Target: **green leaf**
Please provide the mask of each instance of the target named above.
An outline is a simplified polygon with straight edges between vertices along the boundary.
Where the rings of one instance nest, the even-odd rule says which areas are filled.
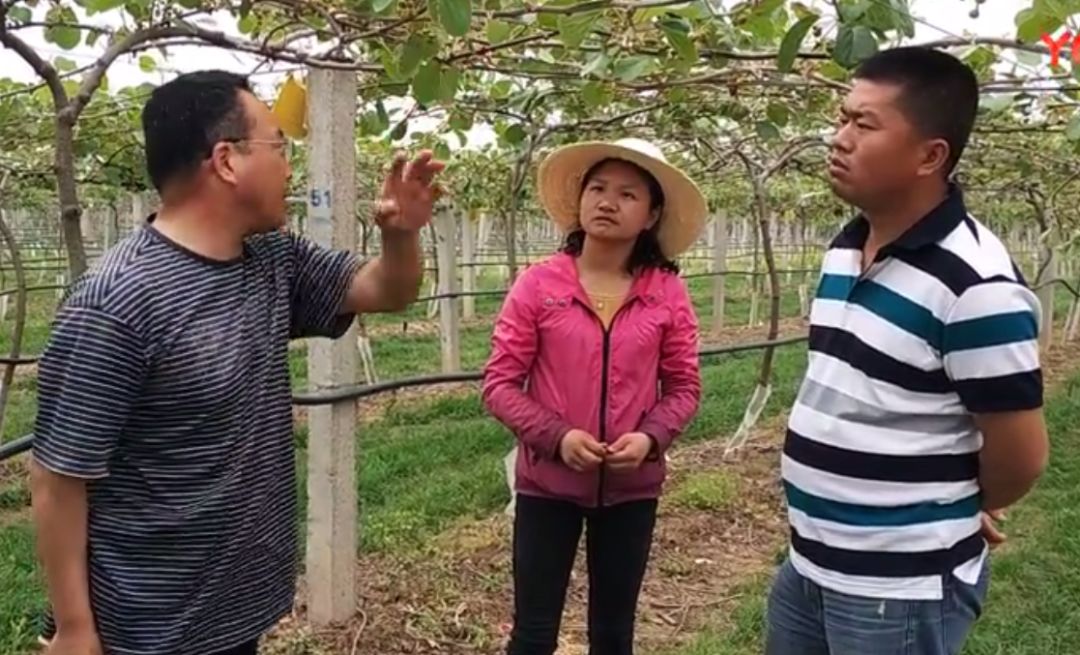
[[[781,135],[778,127],[770,121],[758,121],[755,126],[755,130],[758,136],[764,140],[777,140],[781,138]]]
[[[908,5],[907,0],[889,0],[896,7],[895,14],[895,23],[902,34],[910,39],[915,36],[915,24]]]
[[[378,131],[382,132],[389,128],[389,116],[382,100],[376,102],[376,113],[377,125],[379,129]]]
[[[969,65],[978,76],[989,76],[992,72],[992,66],[997,62],[997,57],[992,50],[984,46],[980,46],[973,49],[968,55],[964,57],[964,61]]]
[[[372,11],[377,14],[381,14],[387,11],[394,4],[395,0],[372,0]]]
[[[818,20],[818,16],[808,16],[801,19],[790,28],[785,35],[780,46],[778,58],[778,67],[781,72],[790,71],[805,38],[811,28]]]
[[[585,84],[581,91],[582,98],[589,109],[594,109],[609,103],[611,98],[609,90],[602,84],[598,82],[590,82]]]
[[[690,27],[688,22],[683,19],[675,18],[669,18],[661,21],[660,26],[672,48],[683,61],[690,62],[696,61],[698,57],[697,48],[690,36]]]
[[[62,73],[68,72],[73,70],[77,67],[77,63],[65,57],[58,56],[53,59],[53,65],[56,70]]]
[[[459,89],[460,75],[459,71],[452,67],[447,66],[441,68],[440,72],[439,93],[439,100],[448,104],[453,102]]]
[[[753,10],[753,14],[768,16],[784,5],[785,0],[762,0],[757,3]]]
[[[720,108],[720,114],[737,122],[745,120],[749,115],[749,111],[742,103],[729,101],[721,103]]]
[[[1080,11],[1080,8],[1075,1],[1063,0],[1035,0],[1034,7],[1042,14],[1049,17],[1065,20],[1072,14]]]
[[[359,123],[361,136],[372,136],[380,134],[385,130],[380,128],[377,112],[366,112],[361,117]]]
[[[1070,119],[1066,128],[1065,135],[1068,140],[1075,142],[1080,141],[1080,112],[1076,112]]]
[[[28,23],[32,20],[32,11],[26,7],[17,6],[11,8],[8,13],[8,17],[14,22],[18,24]]]
[[[602,13],[597,11],[591,11],[578,14],[572,14],[559,17],[558,22],[559,38],[566,47],[577,48],[588,35]]]
[[[150,73],[156,70],[157,64],[153,57],[146,55],[141,55],[138,61],[140,69],[146,73]]]
[[[853,68],[863,60],[877,52],[878,44],[873,32],[867,27],[860,25],[852,27],[845,25],[840,27],[833,59],[846,68]]]
[[[767,118],[772,122],[781,127],[787,126],[790,118],[790,111],[786,106],[779,103],[770,103],[767,108],[766,113]]]
[[[614,66],[614,73],[623,82],[628,83],[637,79],[651,71],[654,67],[655,63],[651,57],[638,55],[625,58],[617,61]]]
[[[873,5],[874,0],[860,0],[856,2],[839,2],[838,5],[840,12],[840,18],[843,23],[854,23],[860,20]]]
[[[765,16],[757,16],[746,22],[742,27],[757,39],[763,41],[773,41],[776,37],[776,31],[777,27],[769,17]]]
[[[846,69],[839,65],[834,61],[826,61],[819,67],[818,71],[822,76],[835,81],[845,81],[849,78],[849,73]]]
[[[446,142],[440,140],[433,148],[434,158],[445,161],[451,158],[451,152],[449,146]]]
[[[1047,33],[1054,35],[1063,23],[1062,19],[1037,11],[1031,7],[1018,12],[1015,18],[1015,23],[1017,27],[1017,39],[1022,42],[1029,43],[1037,43],[1041,41],[1042,34]]]
[[[88,15],[93,15],[97,13],[113,10],[122,7],[126,2],[126,0],[87,0],[84,4]]]
[[[464,132],[470,130],[473,126],[474,119],[473,116],[465,112],[460,111],[456,111],[451,113],[448,123],[453,130]]]
[[[913,30],[913,21],[906,0],[872,0],[872,1],[864,16],[859,22],[876,31],[883,33],[895,31],[907,34],[908,30]]]
[[[249,14],[241,18],[240,18],[237,24],[238,30],[243,34],[249,34],[255,31],[258,25],[257,19],[253,14]]]
[[[66,50],[71,50],[78,46],[81,40],[81,33],[78,28],[61,25],[58,23],[76,24],[78,20],[73,10],[69,7],[54,7],[47,12],[46,21],[50,26],[45,29],[45,36],[46,40]]]
[[[453,36],[464,36],[470,30],[472,8],[470,0],[438,0],[439,21],[447,33]]]
[[[490,20],[486,27],[486,33],[488,40],[491,44],[498,44],[507,40],[512,32],[513,26],[506,22],[498,20]]]
[[[399,72],[402,77],[412,77],[415,73],[420,64],[432,58],[438,51],[438,46],[431,38],[425,35],[414,33],[408,39],[403,46],[399,62]]]
[[[493,99],[501,100],[509,97],[513,88],[512,83],[508,80],[502,80],[495,83],[491,88],[490,92]]]
[[[602,76],[610,63],[610,59],[605,52],[601,51],[588,61],[582,69],[581,74],[584,78],[594,75]]]
[[[407,133],[408,123],[407,119],[404,119],[396,125],[389,135],[391,140],[396,141],[403,139]]]
[[[518,145],[524,140],[527,134],[524,128],[519,124],[513,124],[504,131],[502,135],[503,139],[510,145]]]
[[[419,70],[413,80],[413,96],[420,103],[424,105],[428,105],[435,101],[439,96],[441,91],[441,77],[440,64],[437,62],[426,62]]]

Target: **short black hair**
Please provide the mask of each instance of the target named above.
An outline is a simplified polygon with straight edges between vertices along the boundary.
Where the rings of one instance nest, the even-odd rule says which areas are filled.
[[[680,270],[678,264],[667,257],[661,249],[658,237],[659,220],[651,228],[641,233],[637,239],[627,264],[627,272],[634,273],[641,269],[654,268],[677,274]],[[640,166],[630,161],[609,158],[592,165],[583,177],[579,197],[584,193],[586,187],[602,166],[612,161],[618,161],[630,165],[639,172],[646,182],[650,198],[650,210],[662,210],[665,202],[665,198],[662,187],[653,175]],[[580,227],[568,233],[561,251],[577,257],[582,253],[586,234]]]
[[[159,194],[170,181],[191,171],[210,154],[214,145],[223,139],[242,139],[248,137],[249,125],[241,100],[241,92],[253,92],[246,76],[217,70],[186,73],[156,88],[151,94],[142,111],[142,119],[148,175]]]
[[[942,138],[949,144],[950,155],[945,172],[946,176],[951,174],[967,144],[974,125],[978,107],[978,84],[974,72],[963,62],[947,53],[930,48],[915,46],[906,46],[880,51],[863,61],[855,71],[853,78],[879,83],[892,84],[900,87],[899,104],[907,119],[921,132],[929,138]]]

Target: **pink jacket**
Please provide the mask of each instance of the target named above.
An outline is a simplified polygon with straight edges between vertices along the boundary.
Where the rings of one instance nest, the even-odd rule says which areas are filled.
[[[566,500],[588,507],[659,497],[666,473],[664,453],[696,413],[700,398],[697,319],[684,283],[674,274],[651,268],[637,277],[626,300],[606,332],[579,282],[573,256],[559,254],[524,271],[510,290],[497,319],[492,338],[492,352],[484,373],[483,398],[488,411],[514,433],[519,441],[515,472],[516,488],[521,494]],[[627,432],[643,432],[655,439],[656,451],[634,472],[616,473],[602,466],[588,474],[574,471],[560,460],[559,441],[572,428],[581,429],[610,444]]]

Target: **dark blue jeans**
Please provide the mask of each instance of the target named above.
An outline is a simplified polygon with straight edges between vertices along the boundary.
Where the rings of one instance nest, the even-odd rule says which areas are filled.
[[[958,655],[974,623],[981,614],[989,583],[988,562],[984,566],[976,585],[969,585],[951,575],[945,579],[943,600],[938,601],[916,600],[886,600],[846,595],[821,587],[798,573],[788,560],[780,569],[768,601],[768,629],[766,655]]]

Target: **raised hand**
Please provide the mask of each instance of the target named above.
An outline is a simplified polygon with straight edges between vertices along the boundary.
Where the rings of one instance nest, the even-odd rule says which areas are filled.
[[[433,160],[433,152],[424,150],[412,162],[408,162],[405,153],[397,153],[384,180],[374,219],[382,231],[416,232],[429,222],[432,216],[433,206],[441,193],[439,186],[433,182],[436,175],[445,168],[445,163]]]

